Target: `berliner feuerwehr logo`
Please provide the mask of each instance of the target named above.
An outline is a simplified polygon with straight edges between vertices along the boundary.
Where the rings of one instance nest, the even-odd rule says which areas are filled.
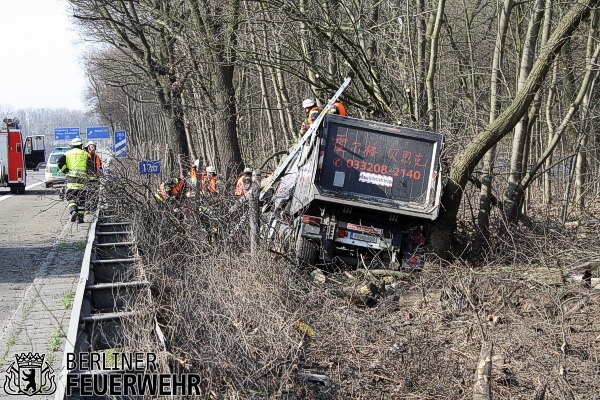
[[[40,395],[48,395],[54,393],[56,389],[55,376],[52,368],[49,363],[45,361],[45,354],[42,354],[29,352],[28,354],[23,353],[15,355],[15,361],[10,364],[6,371],[6,378],[4,384],[4,389],[7,394],[12,395],[25,395],[29,396]]]

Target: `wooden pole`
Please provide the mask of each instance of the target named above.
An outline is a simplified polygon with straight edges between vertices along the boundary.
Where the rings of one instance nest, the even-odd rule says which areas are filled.
[[[259,200],[261,177],[261,169],[257,169],[253,171],[252,180],[252,186],[249,195],[250,230],[251,250],[251,255],[256,255],[258,250],[260,231],[260,219]]]
[[[482,345],[476,371],[475,370],[473,393],[473,400],[492,400],[491,383],[492,357],[493,346],[491,341],[484,341]]]

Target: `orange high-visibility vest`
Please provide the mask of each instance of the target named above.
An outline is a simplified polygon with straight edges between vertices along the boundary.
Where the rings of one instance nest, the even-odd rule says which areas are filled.
[[[235,189],[234,194],[236,196],[242,196],[246,194],[251,185],[251,178],[248,176],[244,174],[237,180]]]
[[[343,103],[339,102],[341,101],[337,101],[333,103],[332,107],[329,111],[330,114],[336,114],[342,116],[347,116],[347,113],[346,108]]]
[[[308,111],[307,116],[307,121],[308,125],[311,125],[318,117],[322,109],[316,106],[314,106]]]
[[[176,196],[180,191],[184,189],[186,181],[183,179],[174,178],[162,184],[161,184],[159,189],[161,197],[165,200],[172,196]]]
[[[93,173],[99,176],[102,172],[102,165],[100,156],[96,153],[93,154],[93,155],[89,152],[87,152],[88,156],[91,160],[93,167],[94,165],[94,169]]]
[[[210,192],[212,193],[216,193],[217,191],[217,176],[215,175],[210,178],[210,180],[208,180],[208,176],[207,175],[203,173],[202,176],[202,192],[204,193],[206,189]]]

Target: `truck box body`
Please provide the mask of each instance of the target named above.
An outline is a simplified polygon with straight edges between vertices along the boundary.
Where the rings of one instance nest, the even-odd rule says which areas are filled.
[[[443,136],[439,134],[353,118],[327,115],[320,130],[320,143],[318,155],[313,151],[306,164],[300,167],[300,174],[292,206],[294,210],[305,206],[315,199],[339,204],[356,206],[432,220],[437,217],[439,210],[438,170],[440,153],[443,145]]]
[[[22,136],[20,130],[12,128],[0,131],[0,157],[1,163],[0,172],[0,185],[10,187],[12,193],[21,193],[25,191],[26,177],[26,172],[24,160],[23,145]]]
[[[365,263],[399,267],[419,267],[423,266],[424,224],[438,217],[441,194],[440,156],[443,145],[443,135],[376,122],[332,115],[327,115],[320,126],[307,134],[291,152],[281,173],[279,183],[272,198],[276,208],[289,218],[279,218],[273,231],[291,231],[296,239],[296,252],[299,260],[314,265],[319,257],[325,261],[339,259],[349,264]]]

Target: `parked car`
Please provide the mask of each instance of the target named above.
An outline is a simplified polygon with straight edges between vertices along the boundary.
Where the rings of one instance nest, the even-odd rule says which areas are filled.
[[[64,184],[66,179],[66,175],[59,171],[58,164],[57,164],[59,157],[71,148],[69,147],[58,147],[53,149],[50,155],[46,164],[45,177],[44,183],[46,188],[48,188],[56,184]]]

